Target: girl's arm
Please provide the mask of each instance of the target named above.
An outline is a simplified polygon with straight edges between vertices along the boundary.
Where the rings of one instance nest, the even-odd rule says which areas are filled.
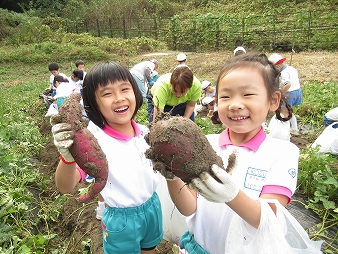
[[[79,171],[76,167],[76,163],[69,164],[65,164],[62,160],[60,160],[55,173],[55,178],[56,186],[60,192],[61,193],[63,194],[68,193],[72,191],[76,185],[81,179],[81,175]]]
[[[261,206],[259,201],[251,198],[238,188],[236,184],[228,173],[214,164],[211,170],[217,178],[221,180],[221,183],[215,180],[211,175],[206,172],[201,173],[200,178],[194,178],[189,185],[192,189],[197,190],[208,200],[212,202],[225,203],[244,220],[251,225],[256,228],[258,228],[260,222]],[[289,198],[285,196],[277,194],[263,194],[260,198],[266,198],[277,199],[281,204],[285,206],[288,202]],[[277,211],[273,204],[271,204],[272,210]]]
[[[170,195],[172,200],[177,208],[182,215],[188,216],[192,215],[196,210],[197,204],[197,196],[196,192],[188,188],[187,184],[182,181],[182,180],[178,178],[175,180],[167,180],[167,184]]]
[[[254,227],[257,228],[259,227],[260,219],[261,206],[259,201],[257,200],[252,199],[246,195],[243,191],[240,190],[237,196],[231,201],[226,204],[234,211],[244,220],[249,224]],[[289,198],[283,195],[275,194],[264,194],[259,198],[266,199],[276,199],[284,206],[286,206],[288,202]],[[269,203],[269,204],[271,208],[274,212],[276,215],[276,208],[274,204],[273,203]]]

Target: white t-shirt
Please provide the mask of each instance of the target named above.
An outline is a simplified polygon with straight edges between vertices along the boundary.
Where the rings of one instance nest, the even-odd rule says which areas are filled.
[[[49,81],[51,85],[53,85],[54,79],[55,76],[52,74],[50,76],[50,81]],[[60,72],[56,75],[64,76],[63,77],[68,79],[68,76],[67,78],[66,74]],[[53,89],[55,89],[55,86],[53,86]]]
[[[288,65],[286,65],[282,68],[281,73],[281,82],[282,86],[286,85],[287,83],[291,83],[291,87],[288,90],[288,92],[294,91],[300,89],[300,83],[298,75],[298,71],[293,67]]]
[[[298,167],[299,150],[294,144],[287,141],[272,138],[266,135],[262,129],[259,135],[254,138],[247,147],[239,147],[230,144],[219,148],[220,134],[213,134],[206,136],[218,155],[222,158],[225,165],[227,165],[228,156],[235,151],[237,157],[236,161],[236,165],[232,172],[232,177],[239,187],[243,191],[250,197],[254,199],[258,199],[262,190],[263,186],[282,186],[289,189],[293,194],[296,188]],[[211,253],[225,253],[225,243],[230,223],[235,212],[224,203],[213,203],[208,201],[199,195],[197,199],[197,209],[195,213],[187,218],[187,223],[190,233],[194,235],[195,240],[206,250]],[[244,245],[250,242],[257,230],[248,224],[243,219],[244,239],[238,239],[238,241],[243,241]],[[248,147],[255,148],[253,150]]]
[[[61,82],[56,89],[56,93],[54,97],[52,98],[56,99],[59,98],[68,97],[71,93],[76,92],[80,93],[79,89],[72,84],[67,82]]]
[[[144,138],[144,135],[148,132],[148,128],[142,125],[138,125],[132,120],[136,134],[136,137],[129,137],[107,126],[106,125],[102,131],[101,129],[94,133],[94,134],[107,158],[109,170],[107,182],[103,190],[100,192],[108,206],[113,207],[123,208],[139,206],[151,198],[157,187],[159,180],[159,173],[155,173],[153,169],[151,160],[147,159],[144,154],[149,147]]]

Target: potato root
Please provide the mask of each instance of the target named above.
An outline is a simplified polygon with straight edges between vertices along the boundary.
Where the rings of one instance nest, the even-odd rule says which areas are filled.
[[[153,123],[151,123],[149,135],[147,133],[146,140],[150,146],[150,147],[145,154],[147,158],[151,159],[155,170],[161,171],[164,165],[166,170],[170,170],[174,175],[180,178],[186,183],[190,183],[193,178],[199,177],[200,174],[205,171],[209,172],[217,181],[218,179],[211,173],[211,166],[215,164],[224,169],[222,158],[217,155],[199,126],[189,119],[181,116],[172,116],[168,113],[159,112]],[[230,172],[235,164],[236,154],[229,155],[227,171]]]
[[[106,183],[108,175],[108,163],[105,155],[93,134],[86,128],[88,124],[88,119],[82,117],[82,109],[80,105],[81,95],[78,93],[72,93],[62,104],[57,115],[52,116],[51,121],[52,125],[59,123],[67,123],[71,124],[74,135],[74,141],[69,150],[74,159],[80,168],[89,175],[95,178],[95,183],[91,187],[88,194],[83,195],[77,198],[78,201],[85,202],[91,199],[99,193],[104,187]]]

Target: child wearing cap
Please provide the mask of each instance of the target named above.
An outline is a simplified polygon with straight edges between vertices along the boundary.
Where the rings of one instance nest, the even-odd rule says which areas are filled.
[[[215,97],[205,97],[202,101],[202,105],[206,107],[208,110],[208,112],[207,117],[211,117],[213,115],[215,103]]]
[[[238,46],[234,51],[234,56],[243,55],[241,54],[246,54],[246,51],[244,47],[240,46]]]
[[[215,87],[213,87],[211,82],[207,80],[204,80],[201,85],[203,97],[215,97],[216,91]]]
[[[178,65],[186,65],[186,55],[183,53],[179,53],[177,56],[176,60],[177,60]]]
[[[293,110],[295,106],[302,104],[302,91],[300,87],[300,83],[299,79],[298,72],[294,67],[290,66],[285,63],[286,60],[287,59],[276,53],[274,53],[269,57],[269,61],[271,61],[281,72],[280,79],[281,91],[285,94],[286,98]],[[299,132],[297,120],[293,113],[290,120],[291,126],[291,131],[290,129],[291,134],[297,136],[300,134]],[[281,110],[282,114],[287,118],[288,111],[285,107],[285,105],[282,105]]]
[[[216,90],[215,87],[213,87],[211,82],[207,80],[204,80],[201,85],[202,91],[202,95],[199,101],[200,101],[201,106],[200,104],[196,109],[196,110],[199,114],[201,112],[210,110],[207,106],[208,103],[209,105],[209,102],[205,103],[203,103],[203,100],[205,100],[205,102],[210,100],[210,101],[215,99]],[[213,108],[213,105],[212,106]]]

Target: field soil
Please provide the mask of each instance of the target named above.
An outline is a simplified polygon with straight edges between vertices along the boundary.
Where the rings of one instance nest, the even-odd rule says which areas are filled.
[[[68,242],[67,249],[64,253],[91,253],[98,254],[103,253],[102,246],[102,237],[100,221],[95,218],[95,210],[97,203],[96,199],[87,203],[79,203],[74,199],[79,196],[79,189],[88,187],[88,184],[80,183],[76,187],[71,194],[69,194],[58,222],[49,225],[49,232],[58,234],[62,240]],[[303,52],[292,54],[289,52],[282,54],[294,67],[298,69],[302,84],[311,80],[315,80],[321,83],[331,80],[338,81],[338,74],[336,65],[338,54],[325,52]],[[232,52],[217,52],[213,53],[187,53],[187,64],[193,69],[195,74],[201,81],[206,79],[215,84],[219,70],[222,64],[232,56]],[[55,170],[59,160],[59,154],[51,139],[41,151],[39,158],[40,162],[40,166],[39,170],[47,176],[51,178],[50,195],[50,199],[59,194],[55,185],[54,178]],[[160,62],[159,73],[163,74],[167,72],[171,72],[175,66],[175,62],[177,52],[165,52],[143,56],[139,56],[132,59],[128,59],[128,63],[135,63],[145,59],[156,58]],[[294,143],[301,149],[306,149],[307,145],[313,142],[316,137],[309,135],[292,137],[290,141]],[[157,253],[173,253],[173,244],[163,240],[161,244],[156,248]],[[51,127],[47,119],[41,119],[40,130],[43,135],[50,135]]]

